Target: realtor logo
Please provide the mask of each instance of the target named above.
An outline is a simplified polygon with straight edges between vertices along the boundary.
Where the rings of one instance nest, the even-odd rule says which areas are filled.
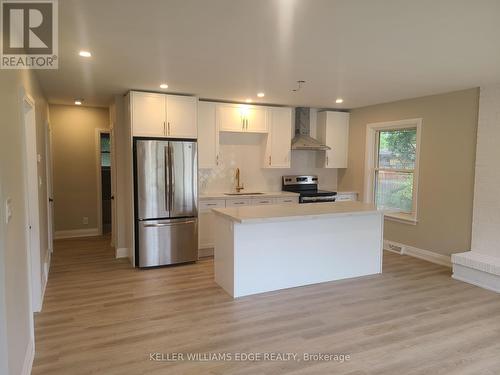
[[[57,0],[1,0],[1,27],[2,33],[1,44],[1,61],[0,68],[5,69],[58,69],[58,5]]]

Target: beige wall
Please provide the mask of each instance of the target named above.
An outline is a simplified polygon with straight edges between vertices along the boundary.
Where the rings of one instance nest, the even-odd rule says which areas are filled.
[[[110,117],[113,128],[115,158],[116,164],[113,171],[116,177],[115,196],[114,205],[115,203],[116,217],[114,238],[117,251],[129,252],[131,248],[132,236],[131,231],[133,222],[131,209],[132,195],[132,188],[130,183],[132,166],[130,162],[131,147],[130,132],[127,127],[125,116],[125,104],[123,95],[116,95],[110,109]]]
[[[109,129],[109,112],[107,108],[98,108],[56,105],[50,105],[49,109],[52,132],[53,166],[54,213],[55,231],[86,229],[93,229],[98,227],[98,217],[97,160],[96,152],[98,145],[96,141],[96,129]],[[88,217],[88,225],[83,224],[83,217]]]
[[[371,123],[416,118],[423,118],[422,128],[418,196],[418,225],[411,225],[385,220],[384,235],[385,239],[446,255],[453,253],[470,250],[474,183],[474,171],[479,90],[475,88],[467,90],[371,106],[352,110],[350,124],[349,157],[349,168],[338,172],[339,190],[357,190],[363,196],[366,124]]]
[[[25,207],[27,198],[25,193],[24,141],[21,108],[22,92],[24,91],[34,99],[36,106],[37,152],[42,159],[38,166],[38,176],[41,182],[39,189],[40,236],[41,268],[48,254],[47,231],[47,206],[45,160],[45,127],[47,123],[47,104],[33,72],[27,71],[5,71],[0,71],[0,217],[0,257],[1,268],[0,273],[0,327],[2,335],[6,334],[0,343],[0,352],[5,345],[7,352],[0,353],[0,360],[8,355],[8,363],[1,363],[0,370],[8,367],[8,374],[17,374],[21,373],[31,338],[30,322],[32,318],[30,303],[28,254],[27,249]],[[4,203],[7,198],[12,199],[13,215],[11,221],[6,225],[4,218]]]

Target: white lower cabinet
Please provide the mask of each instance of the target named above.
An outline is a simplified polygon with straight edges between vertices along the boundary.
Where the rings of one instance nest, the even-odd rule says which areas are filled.
[[[214,230],[213,225],[214,221],[214,215],[211,211],[211,209],[229,207],[239,207],[253,205],[291,204],[298,203],[299,199],[298,196],[272,197],[254,197],[242,198],[200,199],[199,204],[198,227],[198,233],[199,257],[209,256],[213,255],[213,248],[215,245]]]
[[[214,220],[214,215],[211,211],[211,209],[216,208],[224,208],[226,204],[225,199],[211,199],[209,200],[200,200],[199,204],[198,227],[198,235],[199,257],[208,256],[213,255],[214,239],[214,230],[213,226]]]

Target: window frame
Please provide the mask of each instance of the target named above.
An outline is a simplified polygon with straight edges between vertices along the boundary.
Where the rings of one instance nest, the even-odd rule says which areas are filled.
[[[384,131],[410,129],[416,129],[416,144],[415,165],[413,171],[413,193],[412,212],[408,213],[397,211],[390,211],[388,210],[384,212],[385,218],[396,221],[416,225],[418,221],[418,188],[421,138],[422,128],[422,118],[416,118],[396,121],[372,123],[367,124],[366,134],[364,190],[364,202],[375,204],[376,176],[376,171],[379,170],[378,165],[378,147],[379,149],[378,135],[380,131]],[[395,169],[390,171],[399,171]]]

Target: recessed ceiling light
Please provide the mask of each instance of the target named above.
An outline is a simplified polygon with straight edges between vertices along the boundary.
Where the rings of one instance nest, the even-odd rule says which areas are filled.
[[[341,98],[337,98],[335,102],[338,104],[339,104],[343,103],[343,99]]]
[[[83,50],[79,52],[79,55],[82,57],[87,57],[87,58],[92,56],[90,52],[89,51],[85,51]]]
[[[244,101],[247,103],[251,103],[252,101],[252,99],[248,98]]]
[[[160,88],[163,89],[167,89],[168,87],[168,85],[164,83],[162,84],[160,84]]]
[[[265,96],[265,93],[262,92],[258,92],[260,93],[257,93],[257,95],[260,99],[261,98]]]
[[[77,105],[82,105],[83,101],[83,99],[75,99],[74,104]]]

